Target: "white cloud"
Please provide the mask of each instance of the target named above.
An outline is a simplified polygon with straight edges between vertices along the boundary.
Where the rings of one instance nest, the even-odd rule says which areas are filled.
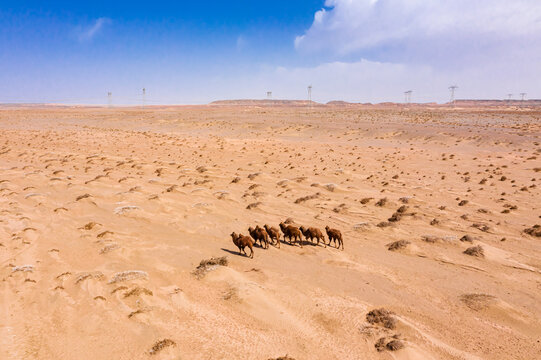
[[[295,39],[295,46],[301,52],[331,54],[336,58],[348,56],[359,56],[371,59],[395,62],[432,63],[432,64],[463,63],[499,56],[509,59],[510,55],[539,57],[541,53],[541,0],[327,0],[325,4],[327,8],[317,12],[311,26],[306,32]]]
[[[84,29],[79,29],[78,34],[78,38],[80,42],[92,40],[103,28],[105,26],[111,23],[111,20],[108,18],[103,17],[96,19],[94,23],[91,26]]]
[[[315,13],[313,22],[309,29],[295,38],[295,47],[300,54],[316,55],[324,64],[314,68],[288,70],[291,77],[310,74],[321,83],[313,88],[316,95],[318,87],[324,99],[341,98],[352,100],[355,96],[359,101],[401,101],[403,90],[414,89],[414,101],[446,101],[448,97],[447,86],[456,83],[460,86],[458,98],[504,98],[507,93],[527,92],[532,96],[541,97],[541,84],[535,81],[541,74],[541,0],[326,0],[325,8]]]

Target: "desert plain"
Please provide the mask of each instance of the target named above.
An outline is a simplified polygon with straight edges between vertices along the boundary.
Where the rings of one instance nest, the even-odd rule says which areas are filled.
[[[287,356],[295,360],[370,359],[541,359],[541,229],[534,226],[541,223],[541,109],[509,108],[303,106],[223,106],[137,107],[2,106],[0,110],[0,359],[274,359]],[[345,249],[304,240],[303,247],[285,241],[265,249],[256,244],[253,259],[240,255],[230,236],[232,232],[248,235],[248,226],[277,225],[286,220],[292,224],[341,230]],[[216,264],[200,262],[226,256]]]

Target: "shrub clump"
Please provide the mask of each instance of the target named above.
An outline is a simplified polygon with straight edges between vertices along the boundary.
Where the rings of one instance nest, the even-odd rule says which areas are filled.
[[[383,326],[389,329],[394,329],[396,326],[397,320],[393,317],[393,313],[383,308],[375,309],[369,312],[366,316],[366,320],[371,324],[378,324]]]
[[[155,343],[149,351],[149,354],[154,355],[156,354],[166,347],[173,346],[177,344],[172,340],[168,339],[164,339]]]
[[[194,275],[198,278],[200,278],[204,277],[207,272],[215,269],[219,266],[228,266],[228,261],[227,256],[222,256],[224,257],[212,257],[211,259],[207,259],[201,260],[201,261],[197,268],[193,271],[193,275]]]
[[[484,249],[479,245],[477,246],[471,247],[465,250],[464,253],[465,254],[472,256],[484,258]]]
[[[535,225],[530,228],[525,229],[524,232],[525,233],[532,236],[537,237],[541,237],[541,225]]]
[[[375,344],[375,347],[378,352],[381,352],[387,350],[392,351],[396,351],[404,348],[405,347],[404,343],[400,340],[396,338],[396,334],[391,341],[387,341],[387,338],[383,337],[378,340]]]
[[[394,251],[406,248],[410,243],[409,241],[403,240],[398,240],[400,241],[396,241],[388,245],[388,250],[390,251]]]

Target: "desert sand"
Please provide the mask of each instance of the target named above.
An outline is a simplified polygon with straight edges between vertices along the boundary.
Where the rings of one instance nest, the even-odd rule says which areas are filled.
[[[541,230],[533,227],[541,222],[541,110],[507,109],[395,108],[231,106],[140,107],[136,108],[67,107],[1,107],[0,115],[0,359],[272,359],[287,355],[295,359],[541,359]],[[344,250],[305,243],[303,247],[282,241],[280,248],[254,246],[254,259],[239,254],[229,235],[234,231],[248,236],[248,226],[276,226],[287,219],[298,225],[339,228],[344,237]],[[221,264],[198,267],[202,260],[225,256]]]

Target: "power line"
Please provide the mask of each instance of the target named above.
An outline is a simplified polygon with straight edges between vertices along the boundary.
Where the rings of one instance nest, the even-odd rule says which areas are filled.
[[[409,90],[404,92],[405,98],[405,103],[407,104],[411,103],[411,96],[413,91],[411,90]]]
[[[457,88],[458,90],[458,86],[454,85],[453,85],[449,87],[450,93],[451,91],[450,99],[450,103],[453,104],[454,104],[455,100],[455,92]]]
[[[143,109],[145,107],[146,93],[146,88],[143,88],[142,91],[142,105]]]

